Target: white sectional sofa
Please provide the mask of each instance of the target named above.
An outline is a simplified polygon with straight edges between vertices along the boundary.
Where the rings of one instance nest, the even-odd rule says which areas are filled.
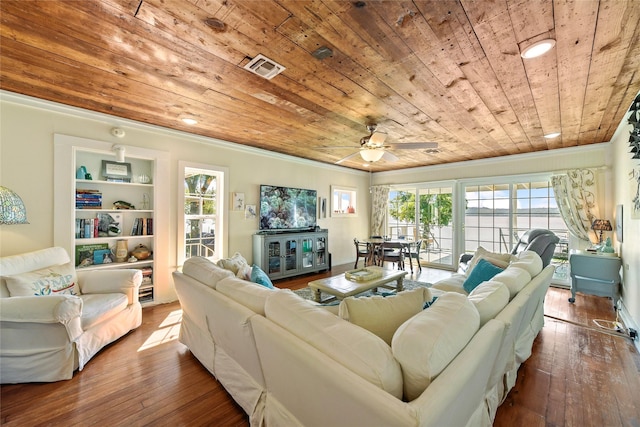
[[[512,385],[519,365],[531,352],[524,347],[533,341],[542,319],[535,320],[550,278],[538,270],[513,297],[504,298],[505,284],[497,282],[470,295],[461,292],[437,291],[438,299],[423,311],[424,301],[431,302],[430,291],[406,291],[391,299],[374,297],[360,303],[394,318],[388,323],[401,326],[384,334],[362,320],[375,322],[375,318],[362,316],[362,307],[343,300],[337,314],[326,308],[300,298],[289,290],[270,289],[241,279],[203,258],[190,258],[181,271],[174,273],[175,286],[183,311],[180,340],[223,385],[249,416],[251,425],[324,426],[490,426],[496,409]],[[395,304],[407,319],[401,319],[388,309]],[[438,285],[456,288],[456,280]],[[523,258],[512,262],[528,264]],[[522,286],[512,281],[513,289]],[[492,293],[491,287],[502,289]]]
[[[490,317],[505,323],[505,334],[498,357],[492,370],[486,396],[487,407],[492,420],[495,416],[498,406],[502,403],[515,383],[518,369],[522,363],[530,357],[534,340],[544,325],[544,298],[548,289],[555,267],[550,264],[543,269],[541,257],[534,251],[523,251],[516,255],[491,253],[479,247],[470,263],[466,273],[457,273],[432,285],[432,292],[454,292],[466,295],[472,301],[483,317]],[[483,258],[489,260],[500,266],[506,269],[467,294],[463,286],[478,261]],[[504,296],[508,292],[508,303],[500,309]]]

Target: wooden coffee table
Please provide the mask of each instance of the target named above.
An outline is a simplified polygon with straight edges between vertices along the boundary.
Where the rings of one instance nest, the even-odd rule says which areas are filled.
[[[400,292],[403,288],[403,280],[407,272],[403,271],[383,270],[382,271],[382,277],[367,281],[357,281],[346,279],[344,274],[324,279],[314,280],[307,285],[313,290],[314,301],[323,303],[332,301],[337,299],[341,300],[347,297],[356,295],[373,289],[375,291],[377,287],[382,287]],[[332,295],[332,297],[322,300],[321,296],[322,292]],[[395,286],[389,284],[395,281]]]

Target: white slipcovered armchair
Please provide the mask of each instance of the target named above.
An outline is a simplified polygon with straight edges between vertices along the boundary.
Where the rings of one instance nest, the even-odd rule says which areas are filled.
[[[82,370],[85,364],[102,348],[139,326],[142,320],[142,309],[137,297],[142,278],[141,270],[131,269],[108,269],[77,272],[66,251],[58,246],[24,254],[0,258],[0,383],[49,382],[72,378],[75,369]]]

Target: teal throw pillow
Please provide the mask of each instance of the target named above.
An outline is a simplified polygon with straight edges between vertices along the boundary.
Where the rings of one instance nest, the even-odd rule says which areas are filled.
[[[467,278],[463,284],[463,287],[466,292],[469,293],[476,287],[483,282],[490,280],[496,275],[504,270],[501,268],[497,267],[484,259],[480,259]]]
[[[259,284],[266,287],[270,289],[275,289],[270,279],[267,274],[256,265],[254,264],[252,267],[251,276],[250,278],[252,282]]]
[[[433,296],[432,300],[430,301],[426,301],[423,306],[423,310],[428,308],[435,303],[438,298],[438,296]]]

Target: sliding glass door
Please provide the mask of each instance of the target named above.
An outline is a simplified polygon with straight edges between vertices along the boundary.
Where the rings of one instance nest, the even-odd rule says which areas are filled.
[[[493,252],[508,253],[527,230],[539,228],[553,231],[560,239],[552,263],[556,265],[555,281],[560,282],[568,280],[568,231],[560,215],[550,183],[546,180],[517,181],[497,183],[498,179],[492,179],[493,183],[479,184],[463,184],[463,190],[465,203],[464,228],[464,252],[473,254],[479,245]]]
[[[386,235],[394,239],[422,240],[419,260],[423,266],[457,270],[459,253],[473,253],[480,246],[492,252],[508,253],[523,234],[528,230],[536,228],[549,229],[561,238],[552,262],[556,265],[555,283],[560,283],[568,279],[568,231],[559,213],[548,177],[541,175],[486,178],[468,181],[425,183],[391,187],[389,195]]]
[[[454,261],[453,210],[453,185],[445,184],[433,184],[419,187],[395,187],[389,192],[388,237],[395,239],[407,239],[422,242],[419,254],[419,262],[423,265],[451,269],[458,263]]]

